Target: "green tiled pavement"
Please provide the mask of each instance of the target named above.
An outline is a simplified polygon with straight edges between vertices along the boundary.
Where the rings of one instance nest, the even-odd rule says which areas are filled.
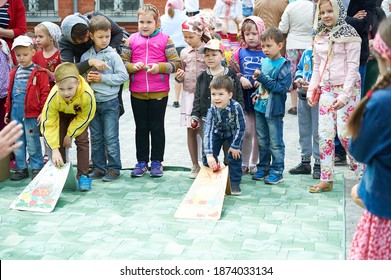
[[[343,174],[337,174],[333,192],[317,194],[308,194],[308,186],[315,181],[309,176],[295,176],[284,174],[285,183],[274,186],[266,185],[262,182],[252,180],[248,174],[243,177],[241,197],[226,196],[221,219],[217,222],[194,220],[175,219],[174,214],[182,199],[193,181],[187,178],[187,171],[166,171],[162,178],[130,178],[130,171],[124,171],[119,180],[109,183],[94,180],[92,190],[87,193],[75,192],[64,190],[54,211],[48,214],[33,212],[10,210],[9,205],[30,181],[14,182],[8,181],[0,182],[0,259],[135,259],[139,260],[170,259],[269,259],[273,260],[298,259],[309,259],[326,260],[345,259],[344,208],[344,197]]]

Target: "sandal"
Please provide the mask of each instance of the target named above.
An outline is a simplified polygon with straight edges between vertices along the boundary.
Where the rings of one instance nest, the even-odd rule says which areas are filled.
[[[315,185],[310,186],[309,192],[311,193],[315,193],[328,192],[332,190],[333,188],[333,181],[325,182],[322,181]],[[319,184],[325,183],[328,185],[326,186],[321,188],[320,186],[319,188]]]

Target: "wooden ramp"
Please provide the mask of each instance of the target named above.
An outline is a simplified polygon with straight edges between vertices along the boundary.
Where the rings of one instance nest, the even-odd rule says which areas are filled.
[[[55,207],[65,185],[70,189],[77,189],[77,183],[71,163],[67,163],[61,168],[56,168],[50,159],[39,173],[27,186],[17,198],[11,203],[10,209],[43,212],[45,213],[52,212]]]
[[[225,194],[231,194],[229,175],[229,170],[227,166],[215,172],[208,167],[203,166],[177,210],[174,216],[176,218],[210,220],[220,220]]]

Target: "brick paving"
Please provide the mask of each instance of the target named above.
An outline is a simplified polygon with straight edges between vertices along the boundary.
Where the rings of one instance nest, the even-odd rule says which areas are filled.
[[[1,217],[0,259],[344,259],[348,253],[351,241],[361,210],[350,201],[350,189],[357,181],[353,172],[346,167],[339,167],[335,188],[332,192],[320,194],[309,194],[306,187],[315,181],[309,176],[291,176],[285,173],[285,182],[276,186],[267,186],[262,182],[252,181],[249,175],[244,176],[242,185],[243,193],[240,197],[226,197],[222,217],[218,222],[210,222],[175,219],[173,215],[192,182],[187,176],[188,172],[185,168],[176,168],[172,166],[187,167],[191,165],[186,144],[186,129],[179,127],[180,110],[172,106],[171,94],[166,116],[166,150],[164,164],[168,170],[162,178],[131,178],[129,169],[135,165],[134,122],[132,116],[128,92],[124,92],[126,112],[120,119],[121,156],[124,169],[120,179],[112,183],[94,182],[92,191],[85,194],[64,190],[53,213],[47,214],[10,210],[9,205],[29,181],[16,182],[6,181],[0,183],[1,197],[0,213]],[[286,170],[297,164],[300,157],[298,139],[297,116],[286,114],[284,136],[286,148]],[[70,153],[71,161],[75,159],[74,148]],[[290,104],[288,97],[287,108]]]

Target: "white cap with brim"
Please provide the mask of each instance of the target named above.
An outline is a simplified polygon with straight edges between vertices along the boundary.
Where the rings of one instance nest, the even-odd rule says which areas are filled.
[[[225,49],[224,48],[223,44],[218,40],[217,39],[213,39],[209,41],[208,41],[206,45],[203,47],[199,49],[199,53],[204,55],[205,49],[218,50],[222,52],[224,54]]]
[[[19,46],[23,46],[27,47],[33,45],[33,42],[31,38],[27,36],[23,35],[21,35],[14,39],[14,40],[12,44],[12,51],[15,47]]]

